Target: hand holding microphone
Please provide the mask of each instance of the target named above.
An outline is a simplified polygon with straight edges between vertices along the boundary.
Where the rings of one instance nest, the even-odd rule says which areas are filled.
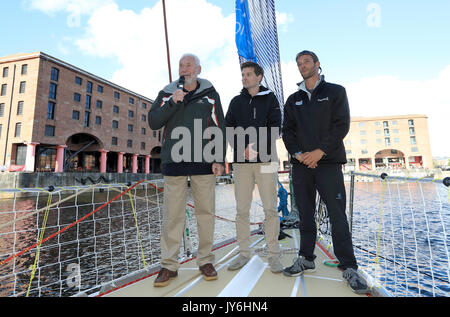
[[[185,77],[183,76],[181,76],[177,84],[177,88],[178,88],[174,93],[172,97],[172,98],[175,103],[179,103],[183,102],[184,98],[184,97],[186,94],[183,90],[185,81]]]

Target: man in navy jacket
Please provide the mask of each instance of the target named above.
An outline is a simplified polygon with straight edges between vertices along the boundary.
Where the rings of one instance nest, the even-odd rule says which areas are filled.
[[[283,267],[279,259],[280,253],[278,240],[279,232],[279,221],[277,205],[277,175],[278,159],[276,153],[275,141],[279,137],[281,122],[281,112],[278,100],[273,92],[260,85],[265,71],[258,64],[251,62],[241,64],[242,82],[244,87],[239,95],[233,98],[225,118],[228,133],[230,127],[235,131],[233,140],[234,158],[233,169],[234,173],[236,205],[237,205],[236,228],[239,250],[239,257],[228,266],[228,270],[236,270],[244,266],[251,259],[249,213],[255,184],[257,184],[265,215],[265,236],[268,249],[268,260],[271,271],[275,273],[282,273]]]
[[[350,112],[345,87],[325,82],[324,76],[319,75],[320,63],[316,54],[310,51],[302,51],[296,57],[298,68],[304,80],[299,85],[299,89],[287,99],[285,106],[283,128],[283,140],[288,151],[291,155],[293,187],[297,206],[299,206],[300,224],[300,247],[299,256],[292,266],[285,268],[283,273],[288,276],[297,276],[307,271],[315,271],[314,257],[314,252],[317,230],[314,216],[316,196],[316,190],[325,203],[330,217],[334,252],[339,261],[339,265],[343,270],[343,277],[354,292],[359,293],[368,293],[367,283],[357,273],[358,266],[354,254],[351,236],[345,211],[346,207],[346,195],[341,165],[346,163],[346,155],[343,140],[349,130],[350,124]]]

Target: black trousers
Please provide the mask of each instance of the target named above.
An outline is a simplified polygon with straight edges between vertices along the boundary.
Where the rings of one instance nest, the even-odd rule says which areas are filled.
[[[314,169],[309,169],[305,164],[293,164],[293,173],[292,178],[295,201],[299,210],[300,222],[300,248],[299,255],[304,256],[307,260],[311,261],[315,259],[314,251],[317,233],[315,218],[316,202],[316,190],[324,201],[327,208],[330,219],[334,252],[340,263],[338,266],[344,269],[351,267],[357,269],[357,265],[354,253],[350,230],[345,212],[346,206],[346,194],[343,176],[341,168],[342,164],[323,164]]]

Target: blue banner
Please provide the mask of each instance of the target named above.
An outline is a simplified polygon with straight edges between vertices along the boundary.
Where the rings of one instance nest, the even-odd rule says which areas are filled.
[[[236,0],[236,44],[238,51],[238,55],[245,59],[249,61],[257,62],[257,58],[255,53],[254,48],[251,30],[250,23],[250,19],[247,0]]]

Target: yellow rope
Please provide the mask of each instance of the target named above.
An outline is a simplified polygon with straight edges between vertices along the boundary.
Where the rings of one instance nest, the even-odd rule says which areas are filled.
[[[379,259],[380,244],[382,225],[383,209],[384,201],[384,197],[386,186],[386,181],[382,179],[381,184],[382,185],[381,192],[380,208],[379,213],[379,222],[377,236],[377,244],[375,262],[375,273],[374,275],[375,285],[377,285],[376,281],[377,279]]]
[[[52,199],[52,192],[47,192],[49,193],[48,197],[46,210],[44,216],[42,227],[39,239],[39,242],[40,242],[44,239],[44,235],[46,227]],[[32,271],[26,295],[28,298],[31,287],[32,282],[34,278],[37,267],[38,259],[39,259],[40,249],[41,244],[39,243],[37,249],[36,255],[35,257],[34,264],[30,267]]]
[[[133,202],[133,198],[130,191],[129,193],[128,191],[129,198],[130,196],[130,201],[132,208],[134,216],[137,232],[138,237],[139,245],[141,252],[142,261],[145,269],[146,266],[147,268],[147,264],[145,259],[144,252],[142,244],[142,241],[139,229],[137,216],[135,208]]]

